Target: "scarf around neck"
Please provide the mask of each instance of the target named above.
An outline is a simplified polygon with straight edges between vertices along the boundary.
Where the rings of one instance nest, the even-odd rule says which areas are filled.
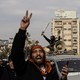
[[[50,61],[46,60],[45,61],[44,65],[45,63],[44,69],[45,67],[45,71],[44,71],[37,65],[36,65],[32,59],[29,59],[29,61],[33,63],[41,73],[44,77],[45,76],[50,73],[52,69]]]

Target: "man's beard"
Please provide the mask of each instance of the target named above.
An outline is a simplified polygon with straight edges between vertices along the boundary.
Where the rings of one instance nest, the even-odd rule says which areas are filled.
[[[34,58],[36,59],[33,59],[35,63],[35,64],[39,66],[44,65],[45,60],[45,56],[41,57],[40,55],[36,57]],[[42,61],[39,61],[40,60]]]

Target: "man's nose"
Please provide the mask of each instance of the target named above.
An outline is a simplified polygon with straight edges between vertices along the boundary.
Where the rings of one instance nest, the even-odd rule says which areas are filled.
[[[42,52],[38,51],[37,50],[37,54],[40,54]]]

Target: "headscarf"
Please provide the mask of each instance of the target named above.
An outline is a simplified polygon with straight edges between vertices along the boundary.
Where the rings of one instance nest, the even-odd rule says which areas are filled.
[[[30,54],[30,58],[32,58],[32,54],[34,49],[39,48],[43,51],[45,57],[45,52],[42,46],[40,45],[32,45],[31,47]]]

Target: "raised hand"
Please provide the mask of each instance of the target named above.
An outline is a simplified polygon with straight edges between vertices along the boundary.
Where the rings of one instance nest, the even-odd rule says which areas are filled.
[[[45,35],[44,34],[44,31],[42,31],[41,36]]]
[[[25,30],[27,29],[30,23],[30,20],[32,16],[32,13],[28,14],[28,10],[27,9],[26,14],[21,21],[20,25],[20,29]]]

